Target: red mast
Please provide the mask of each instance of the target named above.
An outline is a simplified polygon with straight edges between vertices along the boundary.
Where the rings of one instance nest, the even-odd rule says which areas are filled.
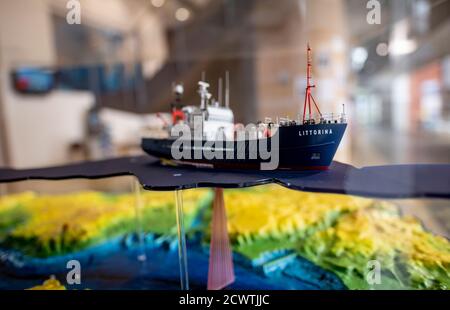
[[[307,104],[308,106],[308,116],[309,114],[308,121],[312,120],[311,119],[311,99],[320,116],[321,117],[323,116],[322,115],[311,93],[311,88],[315,88],[315,85],[311,85],[310,83],[311,77],[311,66],[312,68],[311,61],[311,49],[308,42],[307,47],[307,83],[305,95],[303,114],[303,123],[305,123],[306,109]]]

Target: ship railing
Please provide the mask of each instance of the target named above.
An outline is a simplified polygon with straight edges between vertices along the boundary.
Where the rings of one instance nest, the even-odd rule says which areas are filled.
[[[342,123],[346,123],[346,115],[342,113],[341,114],[335,113],[329,113],[309,119],[306,119],[304,122],[300,116],[297,120],[286,117],[277,117],[275,121],[272,120],[272,118],[268,117],[265,118],[263,123],[266,125],[286,126],[304,124],[321,124]]]
[[[318,117],[314,118],[305,120],[305,123],[321,124],[332,123],[346,123],[346,118],[345,114],[341,113],[325,113]]]
[[[273,126],[286,126],[298,124],[298,121],[293,119],[291,119],[288,117],[277,117],[274,122],[271,117],[266,117],[264,120],[263,124]]]

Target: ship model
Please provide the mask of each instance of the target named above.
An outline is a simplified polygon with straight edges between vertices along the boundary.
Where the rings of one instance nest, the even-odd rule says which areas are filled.
[[[229,105],[229,76],[227,71],[225,82],[225,104],[221,104],[221,80],[219,80],[219,100],[212,99],[212,95],[208,90],[209,84],[204,81],[199,81],[200,106],[182,106],[183,85],[179,84],[174,86],[175,100],[172,104],[171,109],[172,117],[171,124],[166,126],[167,137],[143,137],[142,142],[142,148],[148,154],[161,158],[164,162],[202,167],[238,169],[259,169],[268,170],[279,169],[302,170],[326,170],[331,163],[343,136],[347,125],[344,108],[340,115],[323,115],[310,91],[316,86],[311,84],[311,50],[308,44],[307,51],[307,77],[302,118],[297,120],[286,118],[277,118],[274,122],[269,117],[255,125],[245,127],[234,124],[234,115]],[[317,113],[313,116],[314,107]]]

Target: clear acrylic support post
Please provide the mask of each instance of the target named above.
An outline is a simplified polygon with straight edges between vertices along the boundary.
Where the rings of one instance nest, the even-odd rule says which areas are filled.
[[[142,219],[142,211],[143,207],[142,200],[142,189],[141,185],[137,179],[133,182],[135,201],[134,205],[135,207],[136,225],[136,231],[139,245],[139,249],[138,260],[142,262],[146,262],[146,257],[144,239],[144,235]]]
[[[179,263],[180,269],[180,274],[181,290],[189,290],[188,268],[187,261],[186,236],[184,224],[183,201],[182,194],[182,190],[176,190],[175,193],[176,215],[177,224],[178,244]]]

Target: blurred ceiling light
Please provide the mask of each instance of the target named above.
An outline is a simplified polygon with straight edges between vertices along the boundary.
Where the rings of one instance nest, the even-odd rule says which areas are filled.
[[[368,57],[368,52],[366,48],[362,47],[356,47],[352,50],[351,55],[351,64],[353,69],[358,71],[362,69],[363,68]]]
[[[383,42],[380,43],[379,42],[376,48],[376,53],[380,56],[387,56],[389,52],[389,47],[387,43]]]
[[[182,8],[178,8],[175,13],[175,17],[178,21],[183,22],[189,19],[190,15],[190,11],[188,9],[181,7]]]
[[[165,0],[151,0],[151,2],[153,6],[158,8],[162,7],[165,3]]]
[[[399,56],[409,54],[413,52],[417,49],[417,42],[413,39],[408,38],[409,24],[408,20],[405,19],[398,22],[394,25],[389,44],[389,53],[393,56]]]

